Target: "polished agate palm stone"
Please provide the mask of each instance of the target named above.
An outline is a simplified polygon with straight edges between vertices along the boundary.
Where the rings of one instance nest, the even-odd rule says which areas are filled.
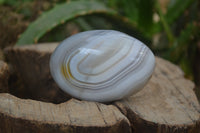
[[[54,79],[61,89],[67,93],[79,99],[102,102],[108,102],[121,99],[125,97],[129,96],[143,88],[144,86],[150,78],[154,69],[155,63],[155,59],[153,54],[148,47],[138,40],[126,34],[117,31],[109,30],[96,30],[92,31],[88,31],[76,34],[63,41],[56,49],[52,55],[50,61],[50,67],[51,73]]]

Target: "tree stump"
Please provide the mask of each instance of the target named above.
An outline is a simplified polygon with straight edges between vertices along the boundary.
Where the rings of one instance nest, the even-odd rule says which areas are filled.
[[[17,76],[18,80],[22,81],[25,87],[24,88],[18,87],[20,88],[15,88],[15,92],[25,93],[31,98],[36,100],[48,102],[58,103],[63,102],[70,99],[70,96],[65,93],[60,89],[59,88],[53,80],[50,74],[49,63],[50,56],[52,52],[53,52],[57,45],[57,44],[53,43],[52,44],[44,45],[46,44],[40,45],[35,45],[19,47],[11,48],[4,49],[7,60],[11,63],[14,70]],[[17,89],[22,89],[20,90],[16,90]],[[20,81],[15,81],[18,82]]]
[[[114,133],[118,132],[137,133],[178,133],[182,132],[187,133],[200,133],[200,106],[193,90],[195,85],[190,81],[184,78],[184,74],[178,67],[167,61],[156,56],[156,67],[151,79],[143,89],[137,93],[125,99],[106,104],[94,102],[84,101],[72,98],[60,90],[51,77],[49,70],[49,59],[52,52],[58,44],[54,43],[55,44],[42,44],[27,46],[9,48],[5,49],[5,55],[8,61],[14,69],[15,73],[20,77],[22,82],[27,90],[32,93],[31,99],[22,99],[6,93],[0,93],[0,132],[8,133],[12,132],[16,133],[21,132],[40,132],[57,133],[71,132],[78,133],[83,132],[90,133],[97,132]]]
[[[5,133],[28,133],[26,132],[35,133],[69,133],[73,132],[78,133],[103,133],[101,132],[110,133],[114,133],[119,132],[130,133],[130,125],[128,120],[115,106],[111,105],[106,105],[98,103],[92,102],[80,101],[72,99],[64,103],[58,104],[47,103],[38,101],[30,100],[23,100],[15,97],[8,94],[3,94],[3,92],[0,96],[0,132]]]
[[[132,125],[134,131],[138,133],[156,132],[163,133],[169,132],[176,133],[188,132],[191,133],[200,133],[200,109],[199,104],[193,90],[194,86],[192,82],[188,80],[183,78],[183,72],[179,68],[172,64],[162,59],[158,58],[156,60],[157,63],[155,71],[150,81],[143,90],[132,96],[128,98],[121,101],[114,103],[127,117]]]
[[[8,92],[8,85],[9,71],[8,65],[4,62],[0,60],[0,93],[4,92]]]

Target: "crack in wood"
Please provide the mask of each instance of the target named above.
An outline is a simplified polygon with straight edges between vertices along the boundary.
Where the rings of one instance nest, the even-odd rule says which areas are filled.
[[[98,104],[97,102],[96,105],[96,106],[100,113],[105,124],[107,125],[108,124],[105,119],[102,111],[101,110],[101,109]]]

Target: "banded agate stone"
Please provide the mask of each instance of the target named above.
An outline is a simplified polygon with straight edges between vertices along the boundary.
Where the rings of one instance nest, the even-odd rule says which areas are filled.
[[[51,73],[55,81],[62,90],[76,98],[85,100],[101,102],[108,102],[121,99],[125,97],[129,96],[143,88],[144,86],[150,78],[153,72],[155,64],[155,59],[153,54],[148,47],[138,40],[126,34],[117,31],[109,30],[93,30],[79,33],[70,37],[65,40],[56,48],[54,52],[51,56],[50,63],[50,67]]]

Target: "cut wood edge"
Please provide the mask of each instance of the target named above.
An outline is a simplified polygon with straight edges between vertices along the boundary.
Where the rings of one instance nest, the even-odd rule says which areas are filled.
[[[43,52],[47,53],[46,52],[52,53],[59,44],[58,42],[52,42],[50,43],[45,43],[35,44],[29,45],[17,46],[7,47],[4,49],[4,53],[8,51],[17,50],[27,50],[39,52],[43,53]]]
[[[22,92],[27,93],[28,97],[32,99],[47,102],[59,103],[64,102],[70,99],[72,97],[62,91],[54,81],[50,73],[49,65],[49,61],[51,54],[54,50],[57,47],[58,43],[44,43],[46,44],[33,45],[25,46],[19,46],[9,47],[4,49],[4,53],[7,60],[12,67],[18,79],[22,82],[25,87],[18,91],[17,88],[11,88],[16,90],[16,92]],[[20,97],[21,97],[20,94],[15,94]]]
[[[199,133],[200,129],[200,120],[196,121],[192,123],[178,124],[168,124],[158,123],[146,120],[147,119],[144,119],[139,115],[133,111],[128,107],[124,106],[121,104],[116,104],[115,106],[119,108],[122,113],[127,117],[131,124],[132,132],[137,133],[184,133]]]
[[[156,132],[160,133],[164,132],[180,132],[195,133],[199,133],[200,129],[200,107],[197,99],[195,94],[193,90],[194,86],[194,83],[188,80],[183,77],[183,72],[176,66],[167,61],[160,58],[156,58],[157,65],[154,72],[152,77],[149,82],[145,87],[145,88],[136,94],[128,98],[114,103],[120,110],[130,120],[133,131],[137,133]]]
[[[129,119],[133,132],[169,132],[184,132],[191,133],[195,132],[198,133],[200,125],[200,113],[199,104],[193,90],[194,86],[193,82],[188,80],[184,79],[184,74],[182,70],[178,67],[170,62],[156,56],[156,67],[153,75],[151,79],[144,89],[136,94],[126,99],[118,101],[113,104],[118,107],[123,114]],[[27,46],[9,48],[4,51],[12,53],[16,51],[15,55],[19,53],[16,52],[23,52],[25,51],[38,53],[37,57],[43,58],[46,54],[48,58],[44,58],[46,61],[50,56],[50,55],[54,50],[57,47],[58,43],[54,43],[50,44],[43,44]]]
[[[83,132],[106,132],[110,133],[121,132],[130,133],[131,131],[130,124],[128,120],[115,106],[111,105],[106,105],[98,103],[93,102],[81,101],[72,99],[64,103],[58,104],[47,103],[38,101],[20,99],[16,97],[9,94],[4,93],[0,93],[0,131],[5,133],[10,132],[70,132],[78,132],[76,133]]]

